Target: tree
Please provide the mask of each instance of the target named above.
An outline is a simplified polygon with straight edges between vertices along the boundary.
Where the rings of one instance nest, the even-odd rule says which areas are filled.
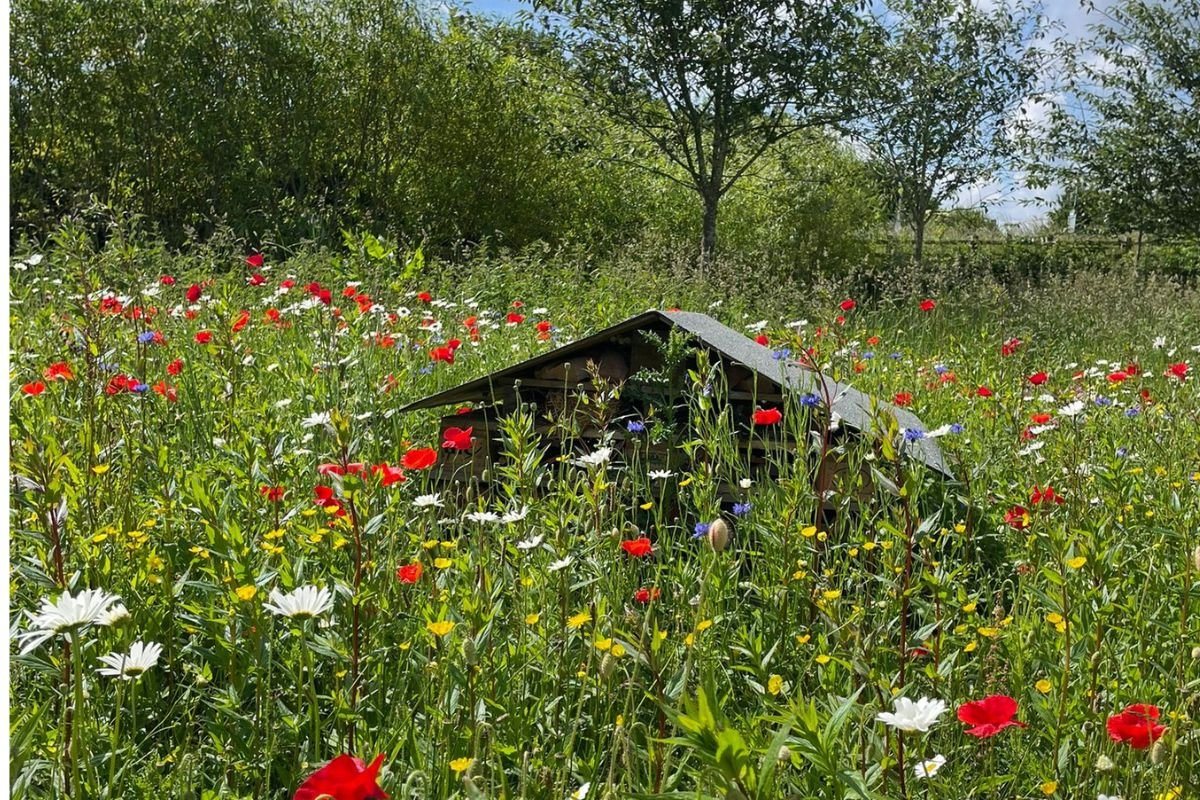
[[[863,105],[863,114],[844,130],[868,150],[884,187],[914,233],[913,258],[921,261],[927,223],[938,210],[964,188],[991,179],[1009,162],[1016,150],[1013,122],[1033,90],[1040,54],[1031,44],[1041,27],[1040,17],[1028,11],[1015,12],[1003,4],[988,13],[970,0],[900,0],[892,6],[885,50],[865,76],[869,81],[869,98]]]
[[[617,124],[637,133],[631,160],[696,192],[702,203],[701,265],[711,262],[717,243],[717,224],[720,201],[772,146],[797,131],[841,121],[850,114],[849,88],[864,47],[865,28],[859,0],[812,3],[801,0],[531,0],[536,10],[548,12],[542,21],[560,36],[570,57],[571,79],[586,100]]]
[[[1066,195],[1086,198],[1090,223],[1113,231],[1171,235],[1200,233],[1200,112],[1196,105],[1200,81],[1200,0],[1123,0],[1108,9],[1105,22],[1092,27],[1089,39],[1065,50],[1070,78],[1036,143],[1041,156],[1034,174],[1035,185],[1064,184]]]

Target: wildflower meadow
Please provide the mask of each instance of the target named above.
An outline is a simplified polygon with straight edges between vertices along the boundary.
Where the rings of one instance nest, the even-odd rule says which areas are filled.
[[[1200,307],[1194,293],[1145,284],[1135,293],[1114,276],[1040,287],[858,297],[833,287],[778,299],[765,317],[747,302],[658,279],[534,278],[524,264],[453,274],[412,253],[324,253],[181,256],[113,247],[96,254],[61,238],[52,251],[21,253],[11,274],[11,789],[13,797],[376,798],[1173,798],[1200,797]],[[700,361],[684,371],[678,402],[692,410],[683,426],[666,406],[571,439],[571,451],[549,459],[541,411],[524,405],[501,419],[485,481],[436,471],[480,436],[431,412],[399,413],[404,404],[551,349],[648,306],[705,309],[785,360],[802,362],[923,419],[924,430],[888,425],[847,456],[893,488],[863,499],[860,484],[815,491],[812,448],[773,452],[778,478],[754,479],[734,434],[765,441],[803,410],[827,430],[839,423],[816,402],[763,404],[750,418],[733,418],[717,375]],[[901,455],[905,439],[936,438],[954,477],[946,478]],[[645,454],[666,442],[671,467],[652,468]],[[736,487],[736,503],[721,502],[718,486]]]

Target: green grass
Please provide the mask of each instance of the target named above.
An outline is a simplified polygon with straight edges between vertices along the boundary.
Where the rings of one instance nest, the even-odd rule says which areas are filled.
[[[716,268],[704,283],[632,261],[598,267],[555,254],[482,256],[464,266],[394,262],[380,255],[300,252],[284,264],[268,258],[265,286],[250,286],[240,258],[212,251],[180,257],[131,246],[93,254],[66,237],[37,265],[14,275],[11,312],[11,593],[14,627],[24,630],[42,598],[95,587],[121,596],[129,619],[83,630],[69,649],[60,635],[11,661],[13,796],[115,797],[288,797],[308,773],[339,753],[388,754],[380,783],[394,797],[565,798],[586,782],[592,796],[990,798],[1196,796],[1200,791],[1197,709],[1200,584],[1200,302],[1194,294],[1118,275],[1078,276],[1015,289],[964,276],[893,275],[871,300],[836,281],[809,288]],[[522,359],[648,307],[708,310],[739,331],[762,319],[772,349],[812,347],[823,370],[885,400],[906,392],[929,430],[958,422],[964,429],[938,440],[961,478],[949,486],[881,446],[869,465],[902,489],[823,526],[812,487],[812,458],[779,461],[780,478],[737,490],[751,506],[719,553],[692,533],[722,512],[716,489],[749,476],[733,435],[778,436],[733,415],[702,367],[683,380],[693,425],[684,429],[659,412],[623,461],[589,467],[547,457],[534,413],[514,414],[499,431],[493,492],[433,485],[430,470],[406,470],[407,481],[384,487],[370,465],[399,465],[406,451],[442,444],[437,415],[395,413],[406,402]],[[965,735],[954,709],[993,693],[1013,696],[1025,725],[982,740]],[[1133,702],[1160,706],[1167,732],[1146,751],[1109,741],[1105,719]],[[950,708],[925,735],[898,734],[874,718],[899,696],[941,698]],[[329,586],[334,607],[315,621],[291,622],[263,608],[272,589]],[[162,643],[162,659],[135,682],[98,676],[99,657],[138,641]],[[674,475],[651,480],[651,442],[671,443]],[[453,364],[430,362],[429,349],[450,336],[464,340]],[[630,557],[619,544],[644,532],[655,541],[651,557]],[[933,779],[916,780],[913,765],[941,753],[947,762]],[[321,475],[319,464],[367,464],[365,477]],[[814,420],[792,398],[782,424],[795,432]],[[164,391],[105,391],[118,373]],[[467,513],[528,510],[510,522],[474,522]],[[344,516],[314,502],[315,486],[330,486]],[[1050,484],[1065,502],[1031,505],[1031,490]],[[181,313],[191,283],[206,284],[193,316]],[[307,300],[310,280],[331,290],[331,306]],[[48,380],[45,369],[67,362],[74,379]],[[396,569],[420,561],[416,583],[400,582]],[[1005,522],[1017,505],[1030,511],[1026,529]],[[1118,384],[1107,376],[1136,361],[1137,373]],[[1166,373],[1180,361],[1192,365],[1184,380]],[[837,323],[846,295],[863,300]],[[534,327],[543,319],[555,326],[549,342]],[[442,507],[413,504],[437,490]],[[658,589],[657,600],[639,603],[637,590]],[[477,342],[462,323],[477,316]],[[284,487],[277,504],[261,488]]]

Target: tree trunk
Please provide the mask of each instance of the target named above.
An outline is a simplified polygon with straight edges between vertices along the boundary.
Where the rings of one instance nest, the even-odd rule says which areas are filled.
[[[926,221],[922,213],[914,222],[913,262],[920,264],[922,258]]]
[[[705,271],[711,264],[715,255],[717,239],[717,223],[719,195],[715,192],[703,194],[704,207],[700,259],[701,278]]]

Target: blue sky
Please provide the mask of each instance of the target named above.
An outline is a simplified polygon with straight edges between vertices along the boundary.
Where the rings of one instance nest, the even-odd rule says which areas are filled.
[[[1007,176],[1003,179],[964,190],[958,198],[959,205],[972,206],[985,205],[988,214],[999,222],[1016,224],[1033,222],[1046,214],[1057,195],[1055,190],[1034,193],[1022,186],[1020,176]],[[1087,34],[1088,26],[1103,20],[1103,11],[1113,0],[1042,0],[1041,6],[1047,18],[1055,24],[1055,33],[1077,40]],[[473,12],[502,16],[510,16],[529,6],[515,0],[461,0],[453,4]],[[990,8],[1000,4],[1003,0],[975,0],[981,7]]]

